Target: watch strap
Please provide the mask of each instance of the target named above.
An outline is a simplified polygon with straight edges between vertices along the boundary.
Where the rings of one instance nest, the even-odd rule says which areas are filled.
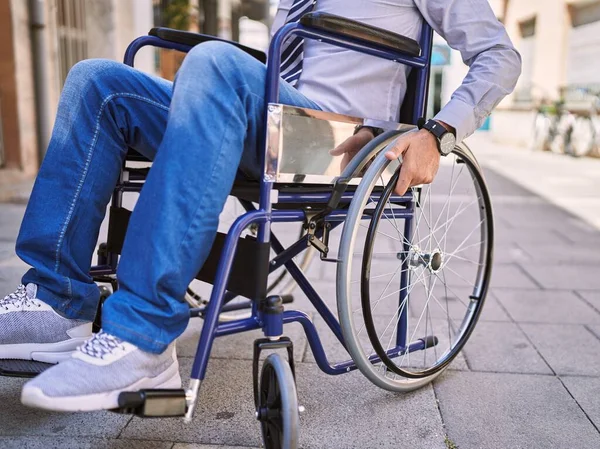
[[[354,134],[357,134],[361,129],[366,128],[370,130],[373,133],[374,137],[377,137],[385,132],[385,130],[384,129],[371,126],[363,125],[357,125],[354,130]]]
[[[431,119],[430,118],[422,127],[430,132],[439,140],[447,133],[449,132],[442,124],[435,120]]]

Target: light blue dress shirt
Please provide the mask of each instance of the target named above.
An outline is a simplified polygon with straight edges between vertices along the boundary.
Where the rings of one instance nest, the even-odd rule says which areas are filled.
[[[499,102],[514,89],[521,70],[521,59],[502,25],[497,19],[487,0],[317,0],[315,11],[325,12],[345,17],[395,32],[418,41],[424,18],[454,49],[460,51],[463,60],[470,68],[462,84],[435,118],[444,121],[456,129],[458,143],[476,130]],[[300,92],[320,105],[324,110],[377,120],[398,121],[400,106],[406,92],[406,81],[409,68],[403,65],[307,39],[304,49],[303,73],[297,87]],[[284,24],[293,0],[281,0],[273,28],[273,33]]]

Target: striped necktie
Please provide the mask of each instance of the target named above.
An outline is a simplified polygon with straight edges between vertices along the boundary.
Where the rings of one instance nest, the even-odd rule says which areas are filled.
[[[297,84],[302,72],[304,38],[295,35],[292,39],[288,40],[284,46],[281,59],[281,77],[290,84],[295,87]],[[313,10],[316,4],[316,0],[294,0],[293,4],[289,12],[285,24],[298,22],[303,15]]]

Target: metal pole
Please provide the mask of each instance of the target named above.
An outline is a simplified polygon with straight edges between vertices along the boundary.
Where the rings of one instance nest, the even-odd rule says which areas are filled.
[[[40,164],[44,157],[51,133],[50,107],[47,88],[48,76],[47,64],[44,62],[47,55],[47,45],[45,37],[46,19],[46,4],[45,0],[29,0],[29,8],[34,79],[36,107],[37,131],[37,137],[39,160]]]
[[[203,0],[204,21],[202,29],[203,33],[208,35],[217,36],[218,34],[218,7],[217,0]]]

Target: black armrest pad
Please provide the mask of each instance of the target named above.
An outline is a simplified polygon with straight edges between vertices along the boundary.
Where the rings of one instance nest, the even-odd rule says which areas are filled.
[[[235,42],[224,40],[217,37],[167,28],[161,27],[155,27],[150,30],[149,35],[157,37],[166,41],[178,43],[185,45],[194,46],[207,41],[219,41],[228,43],[234,45],[263,63],[266,63],[267,57],[265,53],[259,50],[248,47]]]
[[[321,12],[315,12],[304,15],[299,22],[306,27],[327,31],[342,36],[348,37],[405,53],[406,55],[417,57],[421,55],[421,49],[419,44],[414,40],[392,32],[349,19]]]

